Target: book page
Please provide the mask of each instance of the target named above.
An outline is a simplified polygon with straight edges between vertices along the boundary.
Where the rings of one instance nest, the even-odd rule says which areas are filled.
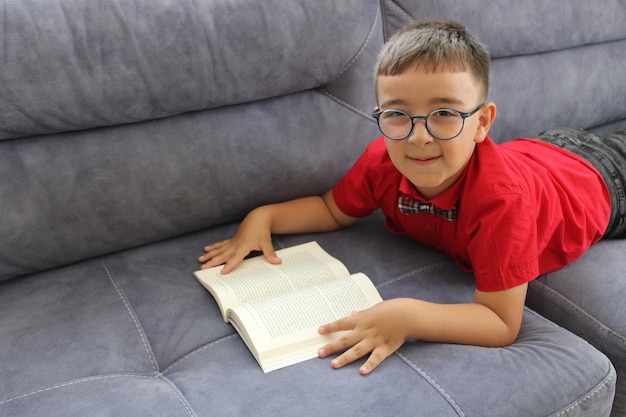
[[[223,266],[197,271],[193,274],[199,281],[215,298],[226,322],[226,310],[235,306],[266,298],[349,275],[347,268],[337,259],[333,257],[322,249],[316,241],[280,250],[275,253],[282,259],[281,265],[272,265],[262,256],[246,259],[230,273],[225,275],[220,272]]]
[[[341,279],[327,282],[286,294],[233,308],[231,320],[246,342],[265,372],[293,364],[317,356],[317,349],[338,335],[319,335],[317,330],[321,325],[349,315],[354,311],[363,310],[383,300],[367,276],[360,273]]]

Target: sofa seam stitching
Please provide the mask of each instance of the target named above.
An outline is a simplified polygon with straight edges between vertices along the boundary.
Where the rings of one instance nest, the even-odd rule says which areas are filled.
[[[0,401],[0,406],[10,402],[34,395],[43,393],[57,389],[75,385],[82,383],[106,379],[130,377],[144,379],[164,379],[170,380],[164,374],[172,369],[172,368],[188,358],[212,346],[237,336],[237,334],[235,333],[217,340],[189,353],[176,361],[166,368],[163,372],[153,375],[129,374],[130,373],[93,376],[53,385],[48,387],[29,392],[5,399]],[[194,415],[186,405],[185,407],[190,413],[190,415]],[[182,400],[177,393],[178,400],[182,402]]]
[[[592,392],[581,398],[577,400],[565,409],[558,413],[553,416],[555,417],[559,417],[564,415],[573,409],[580,406],[584,402],[597,395],[600,391],[605,389],[606,385],[612,381],[616,375],[615,373],[610,373],[608,377],[604,379],[600,385]]]
[[[371,41],[374,34],[379,19],[381,15],[380,9],[378,9],[374,20],[365,41],[355,55],[345,67],[329,81],[326,85],[338,79],[350,69],[361,56]],[[358,114],[366,118],[369,118],[369,114],[341,99],[326,90],[325,86],[321,86],[320,89],[321,92],[340,104]]]
[[[408,12],[403,8],[394,0],[389,0],[388,3],[390,5],[400,12],[407,18],[413,21],[417,20]]]
[[[546,54],[555,54],[580,48],[584,48],[607,45],[605,44],[620,43],[626,41],[626,38],[621,38],[619,39],[611,39],[602,41],[592,42],[575,45],[566,46],[561,48],[555,49],[549,49],[537,51],[532,51],[520,53],[513,53],[510,55],[500,55],[494,56],[490,55],[492,62],[497,60],[504,59],[512,59],[545,55]],[[617,119],[616,122],[620,122]]]
[[[604,332],[604,336],[598,346],[604,345],[604,340],[608,337],[615,339],[621,344],[626,345],[626,339],[617,333],[612,329],[591,316],[588,312],[574,303],[569,299],[547,285],[537,280],[534,285],[540,286],[547,294],[549,298],[562,300],[568,306],[570,311],[577,315],[578,317],[587,322],[593,327]]]
[[[358,61],[361,56],[371,41],[375,31],[380,15],[380,10],[378,9],[374,20],[371,26],[368,34],[364,42],[359,49],[355,55],[345,67],[329,81],[329,83],[334,81],[338,79],[354,65],[356,61]]]
[[[370,119],[370,115],[369,114],[341,99],[329,92],[322,87],[323,88],[320,88],[321,93],[322,93],[343,106],[364,117],[368,119],[369,120]]]
[[[375,287],[379,289],[397,282],[405,279],[410,278],[420,273],[424,272],[428,272],[437,269],[441,268],[447,264],[447,262],[439,262],[434,264],[433,264],[422,267],[403,274],[397,277],[387,281],[384,281]]]
[[[188,353],[171,364],[164,369],[161,374],[165,374],[170,371],[175,367],[187,359],[207,349],[208,348],[233,338],[237,336],[237,333],[233,333],[233,334],[223,337],[217,340],[211,342],[203,346]]]
[[[159,379],[165,381],[170,385],[170,380],[162,375],[148,375],[126,374],[116,374],[112,375],[104,375],[88,377],[53,385],[48,387],[22,394],[0,401],[0,405],[2,405],[31,396],[48,392],[54,390],[84,383],[115,378],[124,378]],[[189,415],[193,417],[195,415],[176,390],[172,389],[173,392],[179,401],[187,411]]]
[[[170,379],[162,374],[158,374],[158,378],[167,384],[170,388],[179,401],[188,412],[189,416],[193,417],[197,415],[190,407],[189,401],[185,401],[186,399],[183,394],[175,383]]]
[[[101,265],[102,265],[111,282],[123,303],[132,320],[134,324],[135,328],[139,334],[146,353],[154,372],[158,374],[158,368],[156,364],[152,353],[149,347],[147,342],[146,337],[140,326],[136,315],[130,306],[127,299],[125,297],[104,261],[101,261]]]
[[[466,415],[465,414],[458,405],[446,391],[432,378],[423,370],[420,368],[406,356],[398,351],[394,353],[404,362],[424,379],[442,395],[451,407],[454,409],[458,416],[462,417]]]
[[[102,375],[83,378],[53,385],[48,387],[22,394],[0,401],[0,406],[10,402],[34,395],[43,393],[57,389],[75,385],[83,383],[106,379],[130,377],[144,379],[157,379],[157,375],[124,374],[123,374],[114,374],[110,375]]]

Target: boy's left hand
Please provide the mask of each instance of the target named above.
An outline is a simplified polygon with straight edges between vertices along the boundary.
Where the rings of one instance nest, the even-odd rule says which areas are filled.
[[[336,352],[348,349],[342,354],[331,361],[331,367],[340,368],[372,352],[369,357],[359,370],[362,375],[368,374],[403,344],[409,335],[409,320],[406,315],[405,299],[394,299],[384,301],[366,310],[354,312],[349,316],[321,326],[319,330],[319,334],[328,334],[339,331],[350,331],[335,340],[319,349],[318,353],[319,357],[326,357]]]

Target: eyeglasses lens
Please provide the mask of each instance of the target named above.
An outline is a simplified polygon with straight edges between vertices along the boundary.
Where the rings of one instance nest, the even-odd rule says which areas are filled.
[[[450,139],[457,136],[461,131],[463,127],[463,117],[458,113],[452,110],[442,109],[430,113],[426,118],[426,126],[430,134],[435,137],[443,140]],[[403,139],[409,136],[413,128],[414,122],[411,116],[403,112],[395,110],[384,110],[379,117],[379,126],[382,133],[386,136],[392,139]]]

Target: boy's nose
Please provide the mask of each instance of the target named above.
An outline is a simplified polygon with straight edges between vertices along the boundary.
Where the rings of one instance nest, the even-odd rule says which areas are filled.
[[[421,120],[416,120],[413,125],[413,129],[410,136],[406,139],[417,146],[422,147],[429,143],[433,142],[435,140],[430,134],[426,128],[425,121]]]

